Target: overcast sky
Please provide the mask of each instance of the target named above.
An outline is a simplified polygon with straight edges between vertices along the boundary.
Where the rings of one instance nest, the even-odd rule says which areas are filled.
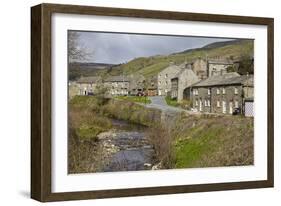
[[[92,58],[87,61],[91,62],[104,63],[108,63],[117,64],[127,62],[137,57],[146,57],[154,55],[165,55],[173,53],[182,51],[188,49],[201,47],[210,43],[214,42],[223,41],[227,41],[231,39],[196,37],[190,37],[168,36],[150,35],[128,34],[112,33],[90,32],[79,32],[79,43],[83,47],[87,47],[89,51],[94,51],[94,54]]]

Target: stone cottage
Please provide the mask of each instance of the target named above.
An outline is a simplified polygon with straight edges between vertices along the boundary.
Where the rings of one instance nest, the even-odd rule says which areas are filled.
[[[102,82],[101,79],[101,77],[97,76],[91,76],[87,77],[82,77],[77,80],[75,84],[72,81],[72,85],[75,85],[78,90],[76,91],[78,91],[77,95],[93,95],[95,92],[97,85]]]
[[[137,92],[142,92],[144,91],[145,79],[143,75],[137,74],[132,74],[128,76],[129,82],[130,82],[129,85],[129,94],[132,95],[136,95],[139,93]]]
[[[254,98],[254,88],[253,75],[243,75],[241,76],[237,73],[233,72],[222,75],[218,75],[212,76],[206,79],[194,84],[190,87],[191,91],[191,97],[193,104],[193,108],[201,112],[232,114],[235,109],[240,109],[241,112],[244,113],[245,105],[245,99]]]
[[[181,69],[181,67],[173,64],[174,63],[170,63],[170,66],[169,66],[160,72],[158,74],[158,85],[157,83],[158,95],[161,96],[166,96],[171,90],[171,79],[175,77],[175,76]]]
[[[196,74],[199,79],[206,79],[208,76],[208,72],[207,67],[208,69],[207,63],[208,62],[204,59],[200,57],[198,58],[193,61],[189,63],[191,67],[191,68],[195,74]]]
[[[109,94],[114,96],[117,95],[128,95],[129,93],[130,80],[129,79],[127,76],[122,75],[120,76],[110,76],[104,80],[104,86],[108,88],[109,90]]]
[[[231,61],[224,59],[208,59],[208,69],[207,67],[208,73],[208,77],[220,75],[223,75],[227,73],[227,68],[231,66],[234,66],[234,63]]]
[[[188,64],[186,64],[184,68],[181,69],[175,77],[171,79],[171,98],[176,99],[179,103],[183,98],[184,89],[199,81],[199,79],[197,76]]]
[[[150,76],[152,77],[148,77],[146,80],[146,86],[145,84],[147,95],[150,96],[156,96],[157,94],[157,76]]]

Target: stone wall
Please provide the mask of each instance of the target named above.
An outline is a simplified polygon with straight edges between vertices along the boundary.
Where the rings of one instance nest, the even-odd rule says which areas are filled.
[[[207,65],[206,61],[201,58],[196,59],[193,63],[193,65],[192,69],[197,76],[201,79],[203,79],[207,78]]]
[[[177,101],[179,102],[183,100],[184,90],[186,88],[195,83],[199,81],[199,79],[191,69],[184,69],[180,74],[178,78],[178,80]]]
[[[158,95],[164,96],[168,95],[166,94],[171,91],[171,79],[175,77],[175,75],[179,72],[181,68],[178,66],[174,65],[170,65],[170,66],[158,73]]]

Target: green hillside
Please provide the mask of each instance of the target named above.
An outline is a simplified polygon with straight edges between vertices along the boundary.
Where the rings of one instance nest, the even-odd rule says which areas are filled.
[[[145,77],[149,77],[155,75],[169,65],[170,62],[174,62],[176,64],[180,64],[186,61],[190,61],[195,59],[199,57],[206,58],[208,55],[208,58],[213,58],[218,57],[231,59],[233,58],[237,58],[241,56],[253,56],[254,45],[252,40],[239,40],[235,41],[229,41],[225,43],[214,43],[201,48],[188,50],[166,56],[161,56],[161,55],[149,57],[142,57],[134,59],[125,64],[122,64],[114,67],[107,73],[110,75],[114,75],[138,73],[144,75]]]

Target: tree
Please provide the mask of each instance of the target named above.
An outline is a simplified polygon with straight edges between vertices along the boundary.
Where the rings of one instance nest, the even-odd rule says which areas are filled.
[[[93,51],[91,51],[80,42],[79,41],[80,35],[78,32],[74,31],[69,31],[68,34],[68,53],[69,61],[72,62],[82,61],[89,60],[93,55]]]
[[[248,74],[246,73],[250,74],[254,74],[254,65],[253,60],[250,56],[246,55],[241,55],[240,59],[239,64],[238,72],[243,75]]]

